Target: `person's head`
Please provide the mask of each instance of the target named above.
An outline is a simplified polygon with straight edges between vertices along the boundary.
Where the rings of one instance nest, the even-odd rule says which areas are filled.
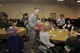
[[[17,22],[20,22],[20,19],[17,19]]]
[[[24,13],[26,14],[23,14],[23,18],[26,19],[28,19],[28,13]]]
[[[39,15],[39,10],[40,12],[39,8],[35,8],[34,11],[35,14],[38,15]]]
[[[10,24],[10,26],[14,26],[13,27],[17,25],[17,21],[16,20],[12,20]]]
[[[4,12],[0,12],[0,17],[2,18],[3,22],[7,21],[8,19],[8,15]]]
[[[47,21],[43,23],[43,27],[42,30],[45,31],[51,30],[50,29],[51,26],[50,23]]]
[[[12,26],[16,26],[18,24],[15,22],[14,21]]]
[[[64,16],[64,14],[60,14],[60,18],[63,18]]]
[[[41,24],[41,21],[39,20],[37,20],[37,24]]]

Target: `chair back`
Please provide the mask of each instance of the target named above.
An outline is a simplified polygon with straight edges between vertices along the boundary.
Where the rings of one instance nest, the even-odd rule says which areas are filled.
[[[36,39],[37,43],[37,45],[36,45],[40,52],[45,53],[52,53],[52,51],[42,42],[38,39]]]

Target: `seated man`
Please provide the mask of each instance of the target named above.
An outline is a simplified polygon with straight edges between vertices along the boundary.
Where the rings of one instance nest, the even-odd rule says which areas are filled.
[[[80,42],[77,37],[73,36],[70,36],[66,41],[67,46],[65,46],[65,48],[68,52],[69,53],[80,53]]]

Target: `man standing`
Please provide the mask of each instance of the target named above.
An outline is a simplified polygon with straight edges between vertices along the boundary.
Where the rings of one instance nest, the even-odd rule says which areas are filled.
[[[35,46],[34,45],[35,38],[36,32],[36,28],[37,30],[36,26],[37,22],[37,17],[39,14],[39,8],[35,8],[33,13],[29,16],[28,21],[29,24],[28,31],[29,36],[31,47]]]

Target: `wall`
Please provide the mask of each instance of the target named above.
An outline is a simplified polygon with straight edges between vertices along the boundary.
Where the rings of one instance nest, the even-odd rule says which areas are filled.
[[[3,3],[1,7],[0,6],[0,11],[6,12],[7,13],[9,18],[22,18],[22,14],[27,12],[28,14],[32,13],[35,7],[39,7],[40,8],[40,12],[39,17],[41,18],[46,17],[47,19],[50,15],[50,13],[56,13],[56,15],[57,19],[62,12],[65,16],[66,17],[71,18],[75,18],[76,17],[75,14],[74,8],[70,8],[65,6],[65,5],[51,4],[46,4],[32,3],[33,4],[29,3],[22,3],[24,4],[18,3]],[[79,14],[79,13],[78,12],[78,14]]]
[[[80,5],[76,7],[76,13],[75,14],[77,18],[80,17]]]

